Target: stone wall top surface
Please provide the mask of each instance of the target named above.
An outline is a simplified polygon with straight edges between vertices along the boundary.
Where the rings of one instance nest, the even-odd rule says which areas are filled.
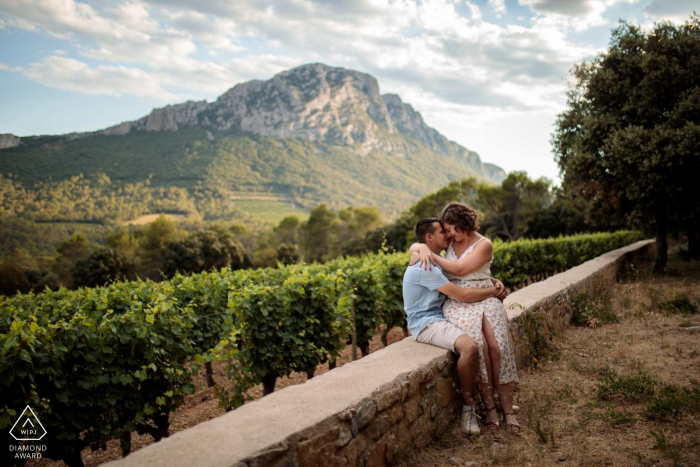
[[[624,255],[652,244],[656,240],[643,240],[618,249],[613,250],[573,268],[552,276],[543,281],[532,284],[510,294],[504,301],[508,314],[509,322],[529,308],[533,307],[539,302],[568,288],[586,279],[596,272],[611,264]]]
[[[221,416],[175,434],[146,448],[135,452],[123,459],[105,465],[125,467],[146,465],[175,467],[197,465],[216,466],[231,466],[234,459],[242,460],[260,451],[282,442],[293,434],[312,428],[327,419],[371,397],[384,386],[394,383],[402,376],[423,368],[433,366],[437,360],[443,359],[451,352],[437,347],[416,343],[411,336],[401,341],[348,364],[316,377],[301,385],[290,386]]]

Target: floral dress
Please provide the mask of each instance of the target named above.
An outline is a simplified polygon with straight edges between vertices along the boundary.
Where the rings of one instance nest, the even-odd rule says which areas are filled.
[[[480,302],[465,303],[447,296],[443,306],[443,315],[450,322],[458,327],[474,339],[478,347],[479,356],[476,374],[476,381],[488,382],[483,350],[482,320],[485,315],[492,329],[500,350],[500,368],[498,378],[500,385],[518,381],[514,350],[510,336],[507,315],[504,305],[499,299],[492,297]],[[492,287],[489,267],[492,260],[473,272],[464,276],[457,276],[446,274],[452,282],[463,288],[485,288]],[[450,242],[445,257],[454,261],[458,261],[470,253],[482,238],[469,247],[458,259]]]

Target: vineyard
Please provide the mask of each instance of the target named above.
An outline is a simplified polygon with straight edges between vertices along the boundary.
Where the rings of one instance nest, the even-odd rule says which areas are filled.
[[[367,350],[367,343],[383,324],[388,328],[405,325],[402,295],[402,277],[408,260],[406,253],[379,253],[374,255],[339,259],[320,265],[297,265],[278,268],[214,272],[183,276],[159,283],[149,281],[117,282],[103,288],[53,291],[0,298],[0,397],[0,429],[7,429],[26,405],[30,404],[48,432],[42,440],[50,457],[63,459],[70,466],[82,466],[80,452],[88,446],[98,449],[111,439],[120,439],[124,455],[130,451],[131,432],[147,433],[157,440],[169,434],[168,417],[183,401],[183,395],[193,393],[193,375],[215,360],[226,360],[228,377],[233,381],[232,391],[216,388],[220,403],[229,410],[244,404],[246,391],[262,382],[266,393],[273,391],[276,379],[294,372],[311,372],[319,363],[332,362],[353,335],[363,355]],[[626,231],[494,244],[493,274],[509,288],[515,289],[641,239],[641,233]]]

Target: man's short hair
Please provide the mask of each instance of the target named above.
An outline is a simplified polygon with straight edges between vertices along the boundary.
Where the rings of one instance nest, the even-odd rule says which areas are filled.
[[[441,225],[439,219],[435,217],[420,219],[416,224],[414,229],[415,237],[419,243],[425,243],[427,234],[434,234],[437,228],[434,223]]]

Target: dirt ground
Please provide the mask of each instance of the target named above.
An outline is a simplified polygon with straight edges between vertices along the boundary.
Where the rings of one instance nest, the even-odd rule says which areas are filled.
[[[201,370],[195,382],[196,390],[194,394],[186,396],[184,405],[170,415],[170,434],[186,429],[224,414],[225,410],[218,407],[218,400],[214,393],[214,388],[207,388],[204,370]],[[113,439],[107,445],[107,449],[94,451],[87,448],[81,454],[86,467],[93,467],[109,461],[121,459],[121,452],[119,442]],[[308,376],[304,373],[292,373],[289,377],[279,378],[274,389],[279,390],[285,387],[306,382]],[[132,452],[153,443],[153,439],[148,435],[139,435],[135,432],[132,436]],[[228,381],[230,390],[230,384],[225,375],[225,363],[213,363],[214,377],[216,382],[225,386]],[[27,466],[57,467],[66,465],[63,461],[56,461],[49,459],[43,459],[36,461],[28,461]],[[337,368],[353,360],[351,346],[347,346],[337,360]],[[388,335],[388,343],[391,344],[404,338],[403,330],[397,327],[392,329]],[[383,348],[381,341],[381,333],[377,333],[373,338],[370,344],[370,353]],[[253,400],[261,399],[263,392],[262,384],[248,391]],[[317,366],[315,374],[319,375],[329,371],[327,363]],[[361,358],[359,347],[356,355]]]
[[[611,291],[607,310],[617,316],[619,323],[569,328],[553,338],[551,355],[536,368],[520,369],[516,402],[521,408],[519,419],[523,429],[519,435],[508,433],[502,428],[477,438],[465,438],[456,426],[428,446],[408,452],[401,466],[490,466],[497,465],[530,466],[700,466],[700,334],[688,328],[700,325],[700,262],[683,262],[672,254],[667,276],[649,275],[650,263],[640,265],[629,280],[614,285]],[[663,393],[692,395],[673,406],[682,411],[680,421],[660,409],[667,406],[655,404]],[[671,384],[677,388],[662,390],[663,386]],[[688,303],[694,304],[694,313],[688,310]]]

